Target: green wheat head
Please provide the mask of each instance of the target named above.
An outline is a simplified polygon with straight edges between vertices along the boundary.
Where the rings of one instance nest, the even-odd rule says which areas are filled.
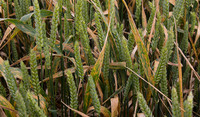
[[[184,83],[186,86],[187,82],[188,78],[189,80],[190,74],[191,69],[189,65],[186,65],[186,66],[185,70],[183,74],[183,79],[182,77],[183,81],[183,85]]]
[[[160,80],[163,76],[164,75],[166,74],[165,69],[166,71],[166,65],[168,61],[167,57],[168,53],[168,49],[165,47],[164,47],[161,52],[161,55],[158,67],[156,71],[154,79],[155,79],[155,84],[157,84],[161,81]]]
[[[178,21],[182,14],[182,10],[184,7],[184,1],[186,0],[176,0],[176,3],[174,4],[176,4],[173,9],[173,16],[175,17],[176,21]]]
[[[78,92],[77,94],[77,88],[75,84],[74,79],[70,70],[69,70],[66,72],[67,76],[67,80],[70,90],[70,105],[73,109],[77,109],[78,107],[78,94],[77,96]]]
[[[187,117],[192,117],[193,105],[193,96],[192,92],[190,92],[187,98],[188,99],[184,101],[184,110],[185,108],[184,116]]]
[[[16,100],[17,109],[20,117],[28,117],[26,110],[26,106],[23,98],[19,91],[16,91],[15,96],[15,100],[16,98],[15,102]]]
[[[39,5],[38,0],[34,0],[33,5],[34,3],[34,10],[35,24],[36,30],[35,28],[36,32],[36,43],[38,47],[36,48],[41,52],[44,45],[44,38],[43,40],[44,36],[44,32],[43,27],[44,29],[42,22],[42,18],[41,17]]]
[[[94,63],[95,65],[95,61],[93,56],[92,53],[89,43],[89,40],[87,32],[87,26],[82,14],[82,9],[83,5],[81,0],[78,0],[76,6],[76,17],[75,19],[76,25],[75,27],[77,31],[77,34],[80,36],[81,42],[84,48],[84,52],[85,50],[87,57],[88,55],[88,60],[89,64],[93,65]]]
[[[100,106],[101,108],[100,102],[98,98],[98,93],[97,95],[95,84],[92,76],[89,76],[88,78],[89,92],[92,99],[92,103],[95,109],[95,110],[98,114],[99,116],[100,114]]]
[[[135,44],[135,39],[133,34],[132,31],[131,31],[128,36],[128,45],[127,43],[129,52],[130,56],[133,48],[134,42]]]
[[[160,81],[160,86],[161,92],[167,96],[168,96],[168,87],[167,74],[167,69],[165,66],[163,70],[163,75]]]
[[[139,92],[140,90],[139,78],[135,75],[133,79],[133,83],[135,92]],[[136,61],[136,63],[134,63],[133,69],[137,74],[139,71],[138,67],[139,69],[139,65]]]
[[[95,22],[97,29],[98,35],[100,46],[100,48],[102,48],[104,44],[104,34],[100,20],[99,16],[96,11],[95,16]]]
[[[142,95],[139,91],[137,94],[137,98],[139,102],[139,105],[142,110],[142,111],[145,115],[145,117],[153,117],[152,113],[150,109],[147,104],[146,100],[144,99],[143,94]]]
[[[15,8],[16,18],[19,19],[23,16],[23,13],[18,0],[14,0]]]
[[[133,73],[130,74],[132,75],[130,75],[126,84],[126,86],[124,90],[124,96],[123,103],[125,101],[126,97],[127,97],[131,87],[132,84],[134,88],[134,91],[138,92],[140,90],[139,87],[139,80],[137,76]],[[138,70],[138,65],[136,62],[133,66],[133,72],[134,70],[137,74]]]
[[[174,117],[181,117],[181,116],[180,107],[179,109],[180,105],[178,99],[178,97],[176,89],[173,87],[172,90],[172,112]]]
[[[159,34],[160,40],[159,38],[158,46],[157,46],[159,50],[162,50],[163,45],[165,40],[165,36],[163,27],[160,23],[159,30]]]
[[[76,66],[77,68],[76,69],[78,73],[78,77],[82,80],[84,79],[84,72],[82,63],[80,53],[79,45],[78,41],[75,41],[74,48],[74,52],[75,56]]]
[[[196,13],[194,12],[189,13],[191,14],[191,26],[190,30],[191,38],[193,36],[195,28],[196,22]]]
[[[156,8],[154,4],[150,2],[149,3],[149,4],[151,8],[151,13],[148,21],[147,28],[147,32],[149,35],[152,27],[153,20],[156,12]]]
[[[15,41],[13,40],[11,40],[11,44],[13,55],[14,62],[16,62],[18,59],[18,53],[16,48]]]
[[[168,20],[169,14],[169,0],[163,0],[163,14],[166,20],[167,18]]]
[[[135,17],[137,18],[136,20],[139,24],[140,19],[141,11],[142,0],[136,0],[136,8]]]
[[[28,14],[30,12],[29,7],[31,5],[31,1],[29,0],[23,0],[23,7],[22,12],[23,10],[23,15]]]
[[[84,0],[80,0],[82,1],[82,6],[83,4],[82,9],[82,15],[86,24],[89,22],[89,16],[88,12],[89,8],[88,10],[89,5],[88,7],[88,1]]]
[[[99,0],[94,0],[92,1],[97,4],[96,5],[101,11],[102,9],[102,8]],[[100,13],[97,9],[96,12],[99,18],[101,15]]]
[[[167,47],[168,53],[167,58],[169,61],[169,57],[170,58],[173,51],[172,51],[174,47],[174,33],[172,27],[170,31],[168,31],[168,39],[165,46]]]
[[[50,39],[50,44],[51,48],[54,48],[55,47],[56,39],[56,35],[58,28],[59,14],[59,6],[60,5],[56,4],[54,10],[52,20],[51,30]]]
[[[111,30],[113,30],[113,36],[114,36],[117,49],[117,51],[119,55],[119,57],[118,57],[120,61],[126,61],[125,58],[124,54],[123,53],[123,47],[122,42],[122,38],[120,38],[120,36],[116,29],[112,29],[112,28],[111,26]],[[118,29],[121,29],[119,27],[121,26],[118,24]],[[113,26],[113,28],[114,28],[114,27]]]
[[[38,104],[34,98],[33,97],[31,92],[29,90],[26,95],[27,95],[27,99],[29,103],[29,106],[31,111],[29,112],[31,112],[31,116],[36,117],[46,117],[46,116],[43,111],[38,105]]]
[[[173,83],[177,83],[176,82],[178,78],[178,67],[176,66],[172,66],[172,71],[171,69],[172,73],[172,77]],[[177,51],[175,51],[173,55],[173,59],[172,62],[177,64],[178,62],[177,55]]]
[[[111,25],[110,23],[111,30],[115,28],[112,27],[114,27],[115,19],[115,4],[114,6],[115,1],[114,0],[110,0],[107,2],[110,2],[110,15],[111,23],[110,21]]]
[[[47,44],[44,48],[45,60],[45,64],[47,68],[50,68],[51,62],[51,56],[49,52],[50,50]]]
[[[31,83],[33,87],[34,92],[38,95],[40,94],[40,89],[39,80],[37,68],[37,61],[35,52],[32,50],[31,49],[30,56],[30,60],[31,74]]]
[[[133,68],[131,56],[130,57],[129,51],[127,45],[127,41],[124,39],[122,39],[122,44],[121,44],[123,48],[122,50],[124,55],[126,58],[125,57],[126,65],[127,67],[131,69]]]
[[[30,89],[31,85],[30,84],[30,75],[29,75],[25,65],[23,62],[23,61],[20,62],[23,79],[23,82],[24,88],[26,91]]]
[[[5,69],[4,73],[6,78],[7,83],[9,91],[10,91],[10,95],[14,98],[15,98],[15,92],[17,91],[17,87],[15,78],[13,74],[11,72],[10,66],[8,61],[5,61],[4,63]]]
[[[188,23],[187,21],[184,27],[184,33],[183,38],[181,42],[180,47],[181,49],[184,53],[185,55],[187,53],[188,43]]]
[[[71,34],[72,31],[70,30],[71,26],[69,21],[68,23],[67,19],[71,18],[70,17],[68,13],[65,13],[64,16],[64,36],[65,40],[68,39]]]
[[[104,55],[103,66],[103,75],[106,86],[105,89],[108,93],[109,95],[110,91],[109,76],[109,70],[110,56],[110,43],[107,42]]]
[[[64,34],[65,40],[66,38],[67,40],[72,33],[72,29],[71,31],[72,25],[72,23],[67,21],[67,19],[68,19],[72,18],[71,13],[70,7],[71,8],[70,0],[66,0],[65,5],[66,3],[66,13],[64,15]]]
[[[159,40],[160,32],[160,28],[161,24],[160,26],[161,20],[161,16],[159,12],[157,15],[157,21],[155,27],[155,33],[153,39],[151,43],[152,48],[152,52],[153,50],[154,52],[157,47]]]

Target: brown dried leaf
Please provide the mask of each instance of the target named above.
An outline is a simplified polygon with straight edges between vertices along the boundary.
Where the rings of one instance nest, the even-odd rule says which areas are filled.
[[[117,117],[119,115],[120,111],[120,102],[118,96],[117,96],[113,98],[111,98],[111,117]]]

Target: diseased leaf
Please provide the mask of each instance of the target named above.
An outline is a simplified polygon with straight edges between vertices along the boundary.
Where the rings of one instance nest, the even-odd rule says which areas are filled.
[[[150,62],[147,51],[142,40],[138,31],[134,22],[132,18],[132,16],[125,1],[123,0],[124,5],[125,5],[128,12],[129,22],[130,22],[131,30],[135,38],[135,41],[138,48],[138,52],[141,62],[142,60],[142,65],[147,78],[149,82],[153,83],[154,85],[154,82],[153,77],[151,73]]]
[[[10,115],[12,117],[17,117],[17,112],[13,106],[6,98],[1,95],[0,96],[0,108],[4,107],[3,108],[5,112],[7,114],[5,115]]]

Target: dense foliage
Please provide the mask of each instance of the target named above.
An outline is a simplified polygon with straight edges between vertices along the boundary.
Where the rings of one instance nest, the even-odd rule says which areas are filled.
[[[200,26],[199,19],[200,11],[199,0],[56,0],[0,0],[0,89],[0,116],[16,117],[17,116],[23,117],[68,116],[103,116],[107,117],[112,116],[134,116],[159,117],[163,116],[172,117],[185,117],[200,116],[200,88],[199,90],[200,72]]]

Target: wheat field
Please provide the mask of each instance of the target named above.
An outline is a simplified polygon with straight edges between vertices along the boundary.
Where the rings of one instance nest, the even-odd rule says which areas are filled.
[[[96,117],[181,117],[196,117],[200,116],[200,53],[200,24],[199,20],[200,10],[200,4],[199,0],[0,0],[0,117],[87,117],[91,116]]]

